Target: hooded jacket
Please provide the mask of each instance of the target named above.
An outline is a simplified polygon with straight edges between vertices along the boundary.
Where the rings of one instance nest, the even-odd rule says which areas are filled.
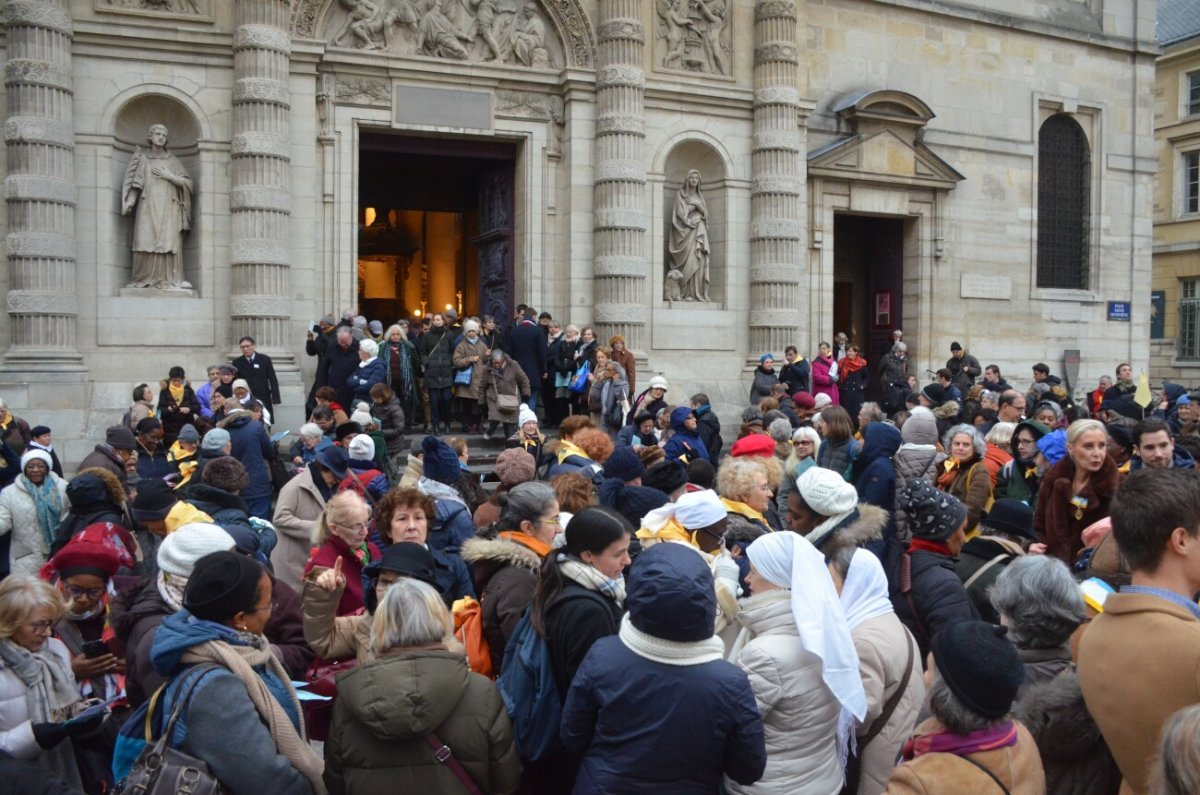
[[[242,681],[226,669],[218,669],[204,675],[199,681],[175,730],[171,745],[206,762],[214,775],[233,795],[260,795],[267,792],[283,795],[311,795],[312,788],[307,779],[277,750],[273,737],[257,711]],[[187,668],[180,658],[191,647],[211,641],[221,641],[235,645],[239,642],[236,634],[211,622],[196,620],[184,610],[165,618],[155,632],[151,650],[151,661],[156,672],[164,677],[173,678]],[[255,670],[296,726],[301,722],[295,711],[288,686],[264,668]],[[168,714],[178,693],[169,689],[163,703],[164,714]]]
[[[71,509],[64,513],[51,548],[51,554],[57,553],[73,536],[92,523],[109,522],[128,530],[129,523],[122,508],[123,494],[118,483],[111,488],[108,482],[97,475],[89,473],[77,474],[67,485],[66,494]],[[115,494],[113,488],[119,489]]]
[[[452,771],[435,757],[425,738],[432,733],[447,747],[483,792],[498,795],[516,793],[520,785],[521,769],[504,703],[492,683],[482,676],[469,671],[462,655],[442,650],[393,650],[340,676],[333,720],[325,749],[326,766],[324,779],[331,795],[395,792],[428,793],[458,793],[464,790]]]
[[[494,671],[500,671],[506,646],[526,608],[531,604],[543,558],[527,546],[505,538],[486,539],[472,538],[462,545],[461,555],[464,561],[471,566],[482,611],[483,634],[488,643]]]
[[[1002,467],[996,481],[995,499],[1008,498],[1020,500],[1035,508],[1040,486],[1040,480],[1037,476],[1034,461],[1025,461],[1014,455],[1011,461]],[[1051,431],[1044,425],[1034,420],[1023,420],[1014,427],[1012,446],[1016,450],[1016,437],[1022,428],[1028,428],[1034,435],[1036,441]]]
[[[248,503],[253,503],[256,499],[269,498],[272,492],[272,481],[267,464],[268,460],[275,457],[275,451],[263,426],[247,412],[239,412],[221,424],[231,436],[231,455],[243,465],[249,478],[249,483],[240,496]]]
[[[718,463],[723,443],[719,418],[714,414],[709,404],[705,404],[694,410],[697,417],[697,432],[704,443],[709,455],[710,464],[711,462],[715,467]]]
[[[834,556],[838,550],[851,547],[863,547],[873,551],[883,543],[884,533],[889,521],[889,513],[880,507],[860,503],[850,512],[827,529],[821,524],[806,537],[828,560]]]
[[[891,515],[895,502],[897,474],[893,459],[902,442],[901,433],[892,425],[880,422],[871,422],[863,432],[864,442],[852,466],[853,482],[861,504],[874,505],[890,513],[883,535],[884,543],[896,535],[896,522]],[[873,550],[877,555],[882,556],[882,544]]]
[[[679,422],[672,421],[672,428],[674,432],[663,448],[667,461],[677,461],[686,458],[687,462],[694,461],[697,457],[711,461],[710,454],[703,440],[698,433],[699,425],[698,421],[696,430],[690,430],[686,428],[686,416],[683,421]]]

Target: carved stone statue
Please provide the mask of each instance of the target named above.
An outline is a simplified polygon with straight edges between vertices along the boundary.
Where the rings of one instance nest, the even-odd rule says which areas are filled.
[[[206,9],[200,8],[198,0],[103,0],[102,5],[106,8],[118,10],[132,10],[159,11],[180,14],[200,15],[206,13]]]
[[[182,234],[191,229],[192,180],[178,159],[167,150],[168,130],[164,125],[157,124],[150,127],[148,135],[149,149],[138,147],[126,170],[122,188],[122,215],[128,215],[136,211],[132,240],[132,279],[129,287],[179,288],[190,289],[191,285],[183,279],[182,254]]]
[[[662,54],[660,62],[661,68],[716,74],[729,74],[729,36],[727,32],[727,0],[656,0],[656,11],[659,18],[658,38],[662,43],[655,46]]]
[[[708,234],[708,211],[701,190],[701,173],[694,169],[689,171],[677,194],[674,204],[668,248],[669,260],[665,291],[665,300],[709,301],[710,253]]]
[[[520,21],[514,29],[511,38],[511,46],[514,59],[527,66],[550,66],[549,56],[545,46],[545,23],[538,17],[536,4],[528,1],[522,9]]]

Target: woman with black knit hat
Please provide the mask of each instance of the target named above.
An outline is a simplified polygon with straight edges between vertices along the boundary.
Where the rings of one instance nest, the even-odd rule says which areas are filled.
[[[170,715],[177,699],[191,691],[182,719],[180,750],[205,762],[222,785],[233,795],[309,795],[326,793],[322,780],[323,762],[306,742],[301,707],[287,675],[262,633],[272,612],[272,579],[259,563],[235,553],[222,551],[208,554],[197,562],[184,590],[183,610],[165,618],[155,634],[151,656],[155,669],[170,678],[161,697],[164,715]],[[115,770],[119,779],[125,771]]]
[[[920,724],[903,751],[903,763],[892,772],[885,793],[892,795],[915,793],[930,795],[973,792],[988,793],[1000,791],[1017,795],[1043,795],[1047,782],[1037,747],[1027,729],[1008,714],[1025,673],[1015,648],[1004,636],[1006,629],[977,620],[951,625],[936,636],[932,645],[933,664],[925,676],[928,684],[928,704],[933,717]]]
[[[930,649],[931,641],[940,631],[957,622],[978,620],[979,616],[955,570],[955,560],[966,540],[967,508],[954,496],[937,490],[922,480],[913,480],[897,498],[897,505],[906,512],[912,540],[903,551],[895,541],[888,551],[885,567],[888,571],[889,594],[897,615],[917,640],[924,660]]]

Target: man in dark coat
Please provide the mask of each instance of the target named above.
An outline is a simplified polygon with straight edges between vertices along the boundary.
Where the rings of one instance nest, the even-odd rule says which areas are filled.
[[[117,425],[106,429],[105,442],[97,445],[80,463],[79,470],[94,467],[104,469],[114,474],[123,485],[128,481],[126,467],[136,446],[136,442],[133,431],[125,425]]]
[[[981,375],[983,371],[978,359],[964,350],[959,342],[955,341],[951,345],[951,357],[947,360],[946,367],[951,373],[953,385],[957,387],[964,397],[975,383],[975,379]]]
[[[528,402],[529,408],[536,411],[538,396],[543,378],[547,373],[547,335],[534,320],[535,315],[532,309],[527,309],[510,336],[511,356],[520,366],[529,380],[531,393]]]
[[[718,464],[723,443],[721,435],[721,427],[719,419],[712,410],[707,393],[697,393],[691,397],[690,403],[697,421],[696,431],[708,452],[708,459],[715,468]]]
[[[310,415],[315,403],[315,391],[326,384],[322,380],[325,368],[325,362],[329,348],[335,345],[334,338],[334,319],[332,315],[326,315],[321,319],[315,332],[311,330],[307,333],[305,349],[307,355],[317,357],[317,363],[316,376],[306,399],[305,413]]]
[[[238,343],[243,355],[233,361],[238,377],[246,380],[254,397],[264,404],[268,411],[273,415],[275,406],[281,402],[279,385],[272,361],[267,355],[257,353],[254,338],[245,335]]]
[[[341,325],[336,332],[335,343],[327,347],[322,370],[318,370],[318,378],[320,382],[333,388],[337,394],[337,402],[346,409],[351,408],[354,393],[352,388],[347,385],[347,378],[357,370],[359,365],[358,344],[353,339],[350,329]]]
[[[231,455],[242,463],[249,477],[249,483],[240,496],[248,504],[250,515],[270,522],[271,510],[272,482],[267,462],[276,455],[262,424],[252,418],[250,413],[240,408],[236,398],[226,400],[227,419],[221,425],[229,433],[231,445]]]

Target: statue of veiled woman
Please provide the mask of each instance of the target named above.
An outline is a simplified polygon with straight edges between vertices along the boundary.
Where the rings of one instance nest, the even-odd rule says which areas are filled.
[[[167,149],[168,131],[164,125],[155,124],[148,131],[149,149],[137,148],[127,168],[122,188],[122,215],[135,214],[132,244],[132,274],[131,287],[190,288],[190,284],[183,279],[182,234],[191,229],[192,180],[178,159]]]
[[[670,261],[668,277],[668,300],[709,301],[710,261],[710,251],[707,226],[708,212],[701,190],[701,173],[694,169],[689,171],[677,195],[674,205],[668,250]],[[678,297],[669,294],[677,291]]]

